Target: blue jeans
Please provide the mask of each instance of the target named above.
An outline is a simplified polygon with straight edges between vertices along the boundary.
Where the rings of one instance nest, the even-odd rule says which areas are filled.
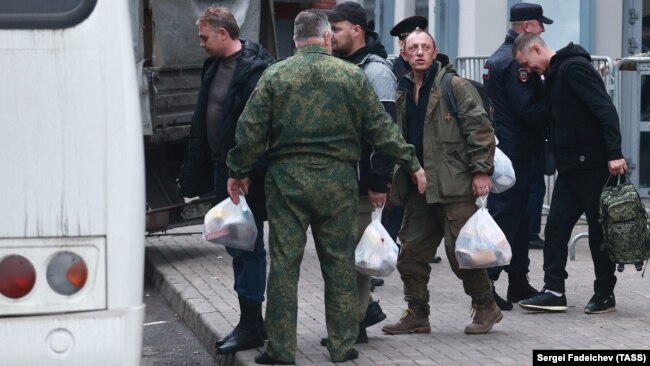
[[[258,233],[253,252],[232,248],[226,248],[227,252],[231,255],[233,259],[232,263],[234,272],[234,289],[237,293],[239,297],[244,299],[249,302],[258,304],[264,302],[264,295],[266,284],[266,253],[263,240],[264,230],[263,222],[256,222]]]

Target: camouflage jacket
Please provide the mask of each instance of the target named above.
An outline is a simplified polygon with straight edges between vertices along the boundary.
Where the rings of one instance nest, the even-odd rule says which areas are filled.
[[[406,144],[397,127],[385,111],[362,70],[356,66],[330,55],[323,46],[309,45],[298,49],[295,55],[270,65],[262,76],[238,122],[236,137],[237,146],[229,152],[227,162],[231,177],[241,178],[247,175],[257,158],[265,152],[270,166],[281,163],[294,164],[325,164],[345,162],[351,165],[356,164],[360,157],[362,138],[380,152],[406,168],[409,173],[420,169],[413,146]]]
[[[423,136],[423,166],[427,176],[426,203],[446,203],[473,200],[472,181],[473,174],[480,173],[492,174],[495,145],[494,131],[482,105],[481,98],[475,88],[465,79],[458,77],[452,78],[452,89],[459,111],[458,120],[451,115],[441,97],[441,84],[444,73],[456,71],[453,64],[436,61],[439,67],[431,89],[426,109]],[[414,83],[412,71],[400,79],[396,99],[398,124],[406,137],[406,98],[413,98]],[[391,202],[395,204],[403,204],[412,181],[401,168],[396,169],[391,190]],[[437,59],[449,61],[445,56]]]

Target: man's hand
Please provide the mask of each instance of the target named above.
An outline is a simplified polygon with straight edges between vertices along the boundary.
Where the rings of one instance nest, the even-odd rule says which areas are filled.
[[[368,190],[368,195],[371,205],[375,208],[379,208],[383,207],[386,203],[387,199],[387,193],[383,193],[375,192]]]
[[[478,197],[478,196],[482,196],[487,195],[490,191],[492,184],[488,175],[484,173],[476,173],[473,177],[472,182],[472,186],[474,195]]]
[[[620,175],[624,174],[627,169],[627,165],[625,159],[620,159],[616,160],[612,160],[608,162],[608,168],[611,175]]]
[[[248,194],[248,190],[250,185],[250,178],[246,177],[238,180],[233,178],[229,178],[227,182],[227,191],[232,201],[235,205],[239,204],[239,195],[241,190],[245,195]]]
[[[417,185],[419,193],[421,194],[425,193],[426,188],[427,184],[427,181],[424,169],[420,168],[419,170],[411,174],[411,176],[413,183]]]

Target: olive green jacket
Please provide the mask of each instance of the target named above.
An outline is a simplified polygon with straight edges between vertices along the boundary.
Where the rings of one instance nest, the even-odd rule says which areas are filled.
[[[456,71],[452,63],[444,65],[436,61],[438,68],[429,96],[423,132],[423,167],[427,176],[426,203],[446,203],[473,200],[472,181],[474,173],[483,173],[492,174],[495,145],[494,131],[482,103],[481,98],[475,88],[465,79],[458,77],[452,78],[452,89],[459,112],[459,119],[455,118],[450,114],[446,104],[441,97],[441,84],[444,73]],[[397,118],[402,134],[406,139],[406,98],[412,98],[414,87],[412,70],[400,80],[396,97]],[[393,179],[391,190],[391,202],[398,205],[405,203],[411,180],[409,174],[397,166]]]
[[[421,168],[412,145],[406,144],[397,126],[386,112],[362,70],[355,65],[332,56],[320,45],[308,45],[298,49],[295,55],[271,65],[266,69],[238,121],[236,133],[237,146],[229,152],[227,162],[231,177],[239,179],[247,175],[259,157],[264,153],[270,166],[281,163],[288,164],[317,164],[348,163],[352,168],[360,158],[361,141],[365,140],[378,151],[402,166],[409,172],[415,172]]]

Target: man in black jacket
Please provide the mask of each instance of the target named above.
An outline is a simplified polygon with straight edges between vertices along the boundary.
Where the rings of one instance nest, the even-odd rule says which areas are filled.
[[[197,21],[201,46],[209,56],[203,64],[201,87],[191,125],[189,145],[179,179],[180,193],[186,197],[194,197],[213,189],[218,202],[228,197],[226,186],[228,175],[226,160],[228,151],[234,147],[237,121],[266,66],[273,61],[273,57],[259,44],[246,40],[239,40],[239,28],[232,13],[227,8],[212,6]],[[251,173],[252,182],[247,199],[256,220],[258,234],[253,252],[227,248],[228,253],[233,257],[234,288],[238,295],[241,314],[240,322],[231,333],[216,343],[217,354],[231,353],[264,345],[265,334],[261,312],[266,284],[266,254],[263,241],[263,223],[266,219],[265,200],[263,188],[265,167],[260,161],[258,168]]]
[[[599,218],[599,197],[609,175],[621,175],[628,168],[621,152],[621,139],[618,115],[599,74],[592,65],[590,56],[585,49],[572,43],[556,52],[549,48],[539,36],[531,33],[526,33],[517,37],[513,46],[512,54],[524,69],[545,75],[545,99],[550,118],[552,147],[558,171],[545,230],[544,263],[544,290],[536,296],[519,302],[522,308],[534,311],[565,311],[567,307],[565,293],[566,267],[569,239],[574,226],[583,212],[587,217],[590,249],[595,271],[594,294],[584,309],[587,314],[607,313],[615,310],[614,288],[616,283],[615,266],[603,247],[603,233]]]

